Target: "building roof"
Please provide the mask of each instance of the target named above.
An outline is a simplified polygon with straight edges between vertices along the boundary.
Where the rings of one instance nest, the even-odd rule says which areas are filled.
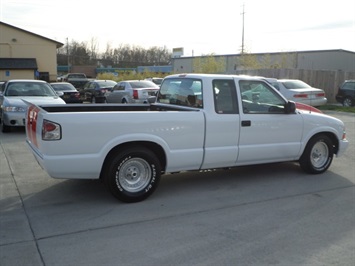
[[[355,55],[355,52],[353,51],[346,50],[342,49],[331,49],[327,50],[316,50],[296,51],[275,52],[255,53],[244,53],[247,55],[267,55],[286,54],[293,54],[312,53],[323,53],[336,52],[347,53],[353,55]],[[201,57],[206,57],[210,56],[217,57],[240,56],[244,55],[240,53],[238,54],[223,54],[219,55],[215,54],[210,55],[192,56],[188,56],[176,57],[172,58],[173,60],[176,59],[183,59]]]
[[[1,24],[5,26],[10,27],[17,30],[30,34],[43,39],[56,43],[57,48],[59,48],[63,46],[64,44],[60,42],[58,42],[56,41],[45,37],[34,33],[14,26],[3,22],[1,20],[0,23]]]
[[[36,59],[34,58],[0,58],[0,69],[7,70],[11,70],[15,69],[20,70],[36,70],[38,69]]]

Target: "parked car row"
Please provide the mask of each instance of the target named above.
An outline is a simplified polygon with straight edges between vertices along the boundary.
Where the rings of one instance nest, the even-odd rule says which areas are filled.
[[[32,102],[38,104],[53,104],[82,103],[86,101],[93,103],[148,103],[148,97],[156,95],[159,89],[159,85],[149,80],[129,80],[118,82],[111,80],[89,80],[82,89],[76,89],[71,83],[65,82],[60,82],[48,83],[44,81],[36,80],[24,80],[19,79],[5,82],[0,82],[0,115],[1,131],[6,132],[10,131],[11,127],[24,126],[25,120],[26,103],[23,100]],[[324,90],[312,87],[300,80],[292,79],[279,79],[260,77],[270,84],[288,99],[294,101],[298,104],[316,107],[327,103]],[[347,80],[341,84],[335,97],[337,102],[341,103],[344,106],[355,106],[355,80]],[[253,95],[243,94],[243,97],[248,97],[251,99],[258,97],[258,88],[251,89],[244,89]]]
[[[4,133],[11,131],[11,128],[16,127],[21,127],[25,126],[25,117],[27,109],[27,105],[25,101],[31,102],[38,105],[53,105],[66,104],[64,100],[61,97],[65,94],[62,92],[56,92],[51,85],[44,81],[38,80],[30,80],[20,79],[18,80],[10,80],[3,83],[0,88],[0,115],[1,131]]]

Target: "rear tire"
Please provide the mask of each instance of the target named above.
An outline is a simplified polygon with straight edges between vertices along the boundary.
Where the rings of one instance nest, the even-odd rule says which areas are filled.
[[[319,174],[324,172],[328,169],[331,164],[333,157],[334,153],[333,148],[333,144],[329,137],[325,135],[319,135],[312,138],[308,143],[299,161],[301,167],[305,172],[313,174]]]
[[[108,163],[104,166],[107,170],[104,176],[104,182],[113,196],[122,201],[129,203],[142,201],[151,195],[157,187],[159,183],[161,175],[161,168],[160,163],[156,155],[151,151],[143,147],[136,146],[117,153],[110,157]]]

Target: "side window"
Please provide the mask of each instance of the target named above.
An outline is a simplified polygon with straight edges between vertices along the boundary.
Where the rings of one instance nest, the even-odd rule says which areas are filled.
[[[203,108],[202,81],[197,79],[183,78],[175,78],[173,79],[166,79],[161,85],[157,99],[157,102],[178,105],[194,107],[199,108]]]
[[[118,90],[125,90],[125,84],[124,83],[120,83],[118,87]]]
[[[247,114],[248,113],[258,113],[262,114],[275,113],[284,113],[284,106],[286,102],[284,100],[276,91],[267,84],[261,81],[240,81],[239,83],[241,95],[242,96],[243,112]]]
[[[237,103],[236,96],[236,90],[234,82],[234,80],[214,80],[213,83],[213,90],[215,102],[215,109],[216,113],[221,114],[234,114],[238,113]]]

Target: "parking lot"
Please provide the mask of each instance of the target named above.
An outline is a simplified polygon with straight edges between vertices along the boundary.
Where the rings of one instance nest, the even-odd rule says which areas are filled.
[[[347,128],[347,135],[350,145],[343,157],[336,158],[328,171],[320,175],[305,174],[296,163],[283,163],[243,167],[227,170],[182,173],[163,176],[157,191],[148,199],[140,203],[128,204],[117,201],[99,180],[64,180],[52,179],[40,168],[25,142],[25,131],[21,129],[7,134],[0,133],[0,266],[20,265],[216,265],[354,265],[355,255],[355,120],[354,114],[332,112],[329,114],[344,121]]]

